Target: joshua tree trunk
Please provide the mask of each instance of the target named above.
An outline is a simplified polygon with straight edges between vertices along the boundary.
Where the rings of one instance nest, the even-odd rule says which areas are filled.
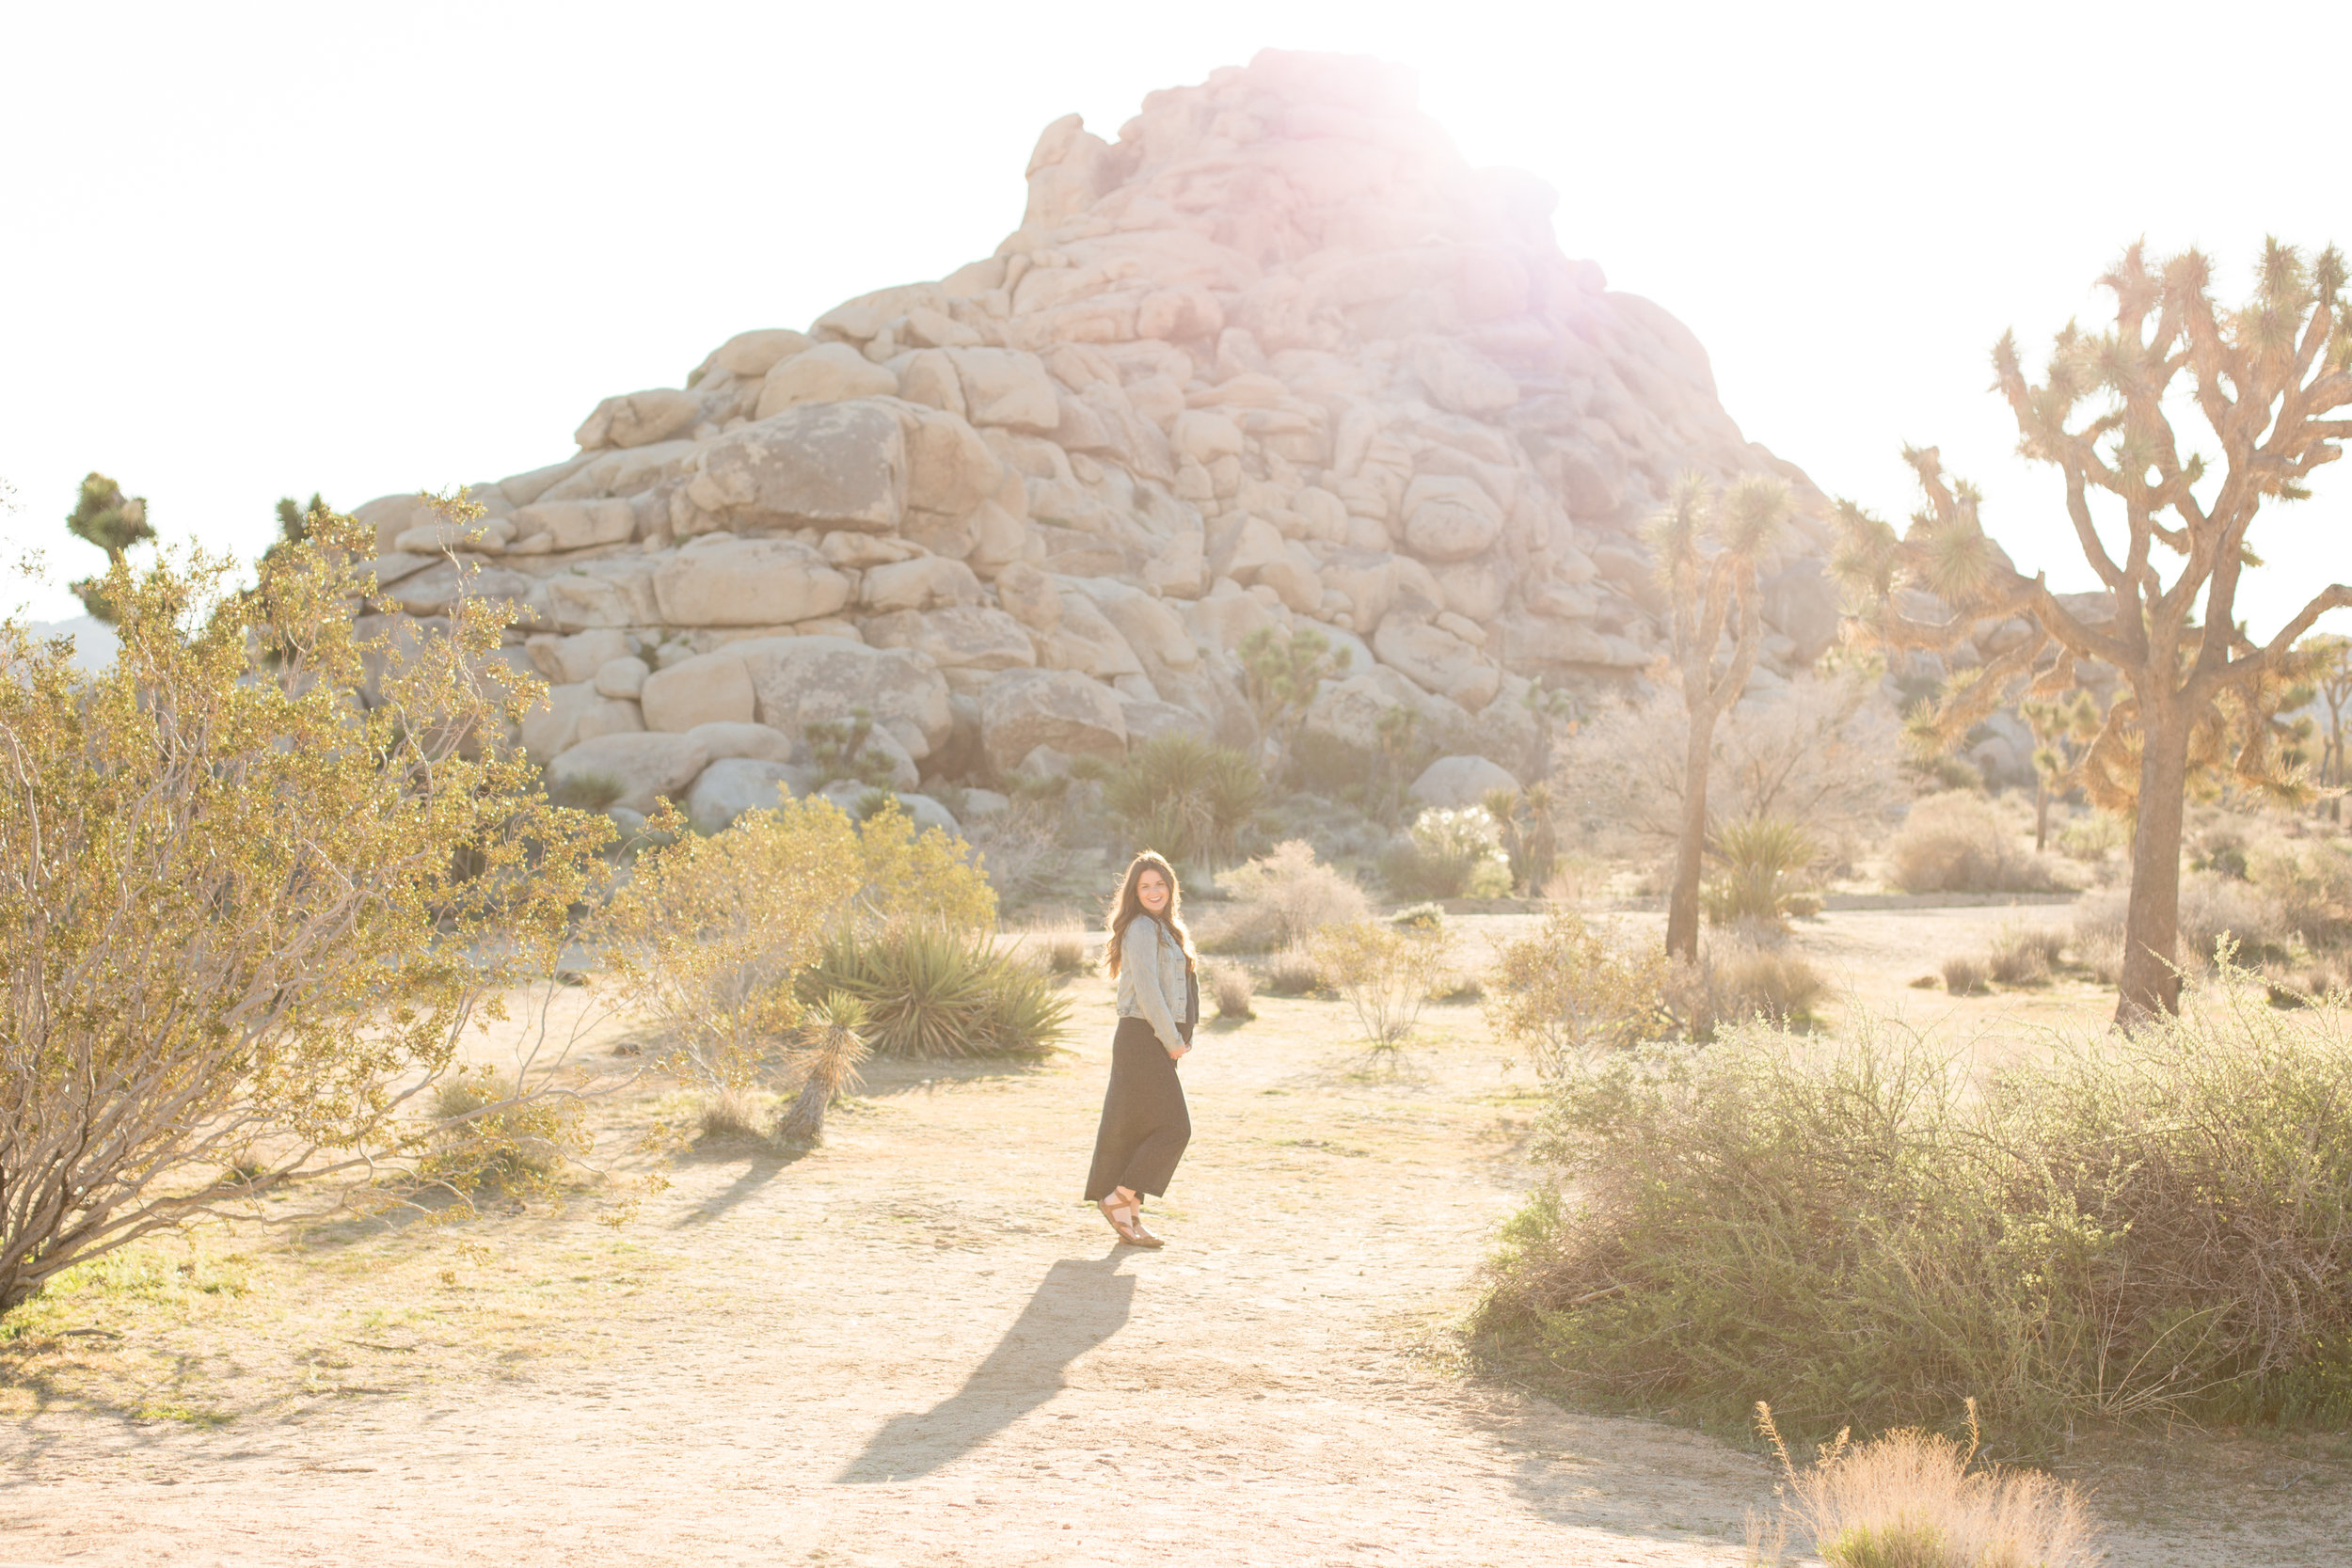
[[[2046,850],[2047,831],[2050,799],[2049,782],[2041,776],[2037,768],[2035,808],[2036,853],[2040,854]]]
[[[2145,725],[2133,852],[2133,873],[2124,932],[2124,951],[2116,1023],[2127,1028],[2150,1018],[2178,1012],[2181,985],[2178,959],[2180,860],[2184,823],[2189,724],[2175,711]]]
[[[1665,948],[1668,955],[1696,961],[1699,924],[1699,895],[1707,820],[1707,784],[1711,748],[1711,732],[1720,710],[1703,698],[1692,698],[1689,708],[1689,732],[1680,827],[1669,906]]]

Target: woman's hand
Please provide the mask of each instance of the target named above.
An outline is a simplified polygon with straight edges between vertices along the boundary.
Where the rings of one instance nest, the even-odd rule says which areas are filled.
[[[1188,1044],[1181,1047],[1168,1047],[1168,1052],[1172,1060],[1179,1060],[1184,1055],[1188,1053],[1191,1048]]]

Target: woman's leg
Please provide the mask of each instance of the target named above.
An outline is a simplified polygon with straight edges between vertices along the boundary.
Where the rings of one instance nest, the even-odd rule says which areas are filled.
[[[1156,1068],[1147,1074],[1142,1101],[1148,1112],[1149,1130],[1136,1146],[1118,1177],[1120,1185],[1142,1195],[1164,1196],[1189,1141],[1192,1125],[1175,1063],[1160,1049]]]

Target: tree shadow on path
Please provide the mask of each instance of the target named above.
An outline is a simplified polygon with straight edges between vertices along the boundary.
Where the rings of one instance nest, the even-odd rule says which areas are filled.
[[[1064,1386],[1064,1370],[1083,1354],[1109,1338],[1129,1321],[1136,1277],[1118,1272],[1122,1257],[1115,1253],[1096,1259],[1063,1259],[1053,1263],[1019,1317],[956,1394],[927,1411],[893,1417],[834,1480],[838,1483],[865,1483],[909,1480],[930,1474],[977,1447],[1048,1400]]]

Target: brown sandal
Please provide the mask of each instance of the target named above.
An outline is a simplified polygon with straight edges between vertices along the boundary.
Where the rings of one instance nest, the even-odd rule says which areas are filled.
[[[1122,1218],[1122,1214],[1136,1214],[1139,1219],[1139,1201],[1133,1205],[1118,1203],[1118,1194],[1115,1192],[1097,1201],[1096,1207],[1118,1234],[1123,1243],[1144,1245],[1157,1244],[1137,1241],[1139,1227],[1129,1220]]]
[[[1136,1218],[1129,1227],[1130,1233],[1124,1239],[1131,1244],[1149,1249],[1157,1249],[1166,1245],[1165,1241],[1144,1227],[1140,1219],[1140,1207],[1138,1202],[1136,1212]]]

